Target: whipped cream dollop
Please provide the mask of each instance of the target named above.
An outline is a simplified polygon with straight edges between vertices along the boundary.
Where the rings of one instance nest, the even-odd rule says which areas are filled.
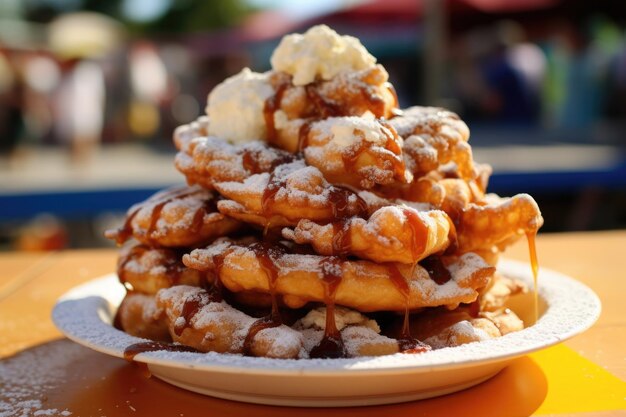
[[[209,117],[208,134],[227,140],[233,143],[241,143],[265,139],[266,133],[266,125],[264,117],[264,111],[265,101],[275,93],[268,80],[270,74],[253,72],[248,68],[244,68],[241,72],[225,80],[213,89],[208,98],[207,113]]]
[[[283,71],[293,76],[293,85],[304,85],[312,82],[319,78],[327,80],[342,72],[361,70],[375,66],[377,60],[364,47],[357,38],[349,36],[341,36],[324,24],[313,27],[303,34],[293,34],[285,36],[275,50],[271,58],[272,68],[277,71]]]

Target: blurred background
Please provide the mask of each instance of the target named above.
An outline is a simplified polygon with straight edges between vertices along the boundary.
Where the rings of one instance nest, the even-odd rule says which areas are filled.
[[[505,196],[527,191],[537,199],[546,220],[543,232],[626,228],[626,8],[622,1],[594,0],[106,0],[0,0],[0,250],[50,250],[63,248],[113,246],[101,236],[104,229],[121,225],[126,208],[164,187],[185,181],[173,168],[174,149],[170,139],[174,128],[203,114],[208,92],[217,84],[246,65],[257,71],[268,71],[271,52],[285,33],[302,32],[314,24],[326,23],[342,34],[354,34],[387,69],[399,95],[402,107],[419,104],[444,106],[458,112],[470,127],[475,159],[494,165],[490,190]]]

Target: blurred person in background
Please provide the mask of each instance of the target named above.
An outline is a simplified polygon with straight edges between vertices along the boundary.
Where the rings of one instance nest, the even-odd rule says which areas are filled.
[[[546,64],[544,54],[536,45],[525,41],[524,29],[517,23],[510,21],[501,21],[491,26],[478,28],[461,39],[454,49],[453,76],[456,87],[455,93],[462,103],[466,118],[500,124],[531,125],[538,123],[540,112],[540,95],[544,81]]]
[[[58,136],[69,145],[73,162],[85,162],[89,155],[100,142],[103,125],[105,96],[104,81],[102,70],[97,63],[88,60],[84,60],[71,65],[65,75],[59,90],[56,108]]]
[[[0,51],[0,157],[9,155],[16,145],[19,139],[23,134],[23,99],[21,79],[14,69],[10,60]]]

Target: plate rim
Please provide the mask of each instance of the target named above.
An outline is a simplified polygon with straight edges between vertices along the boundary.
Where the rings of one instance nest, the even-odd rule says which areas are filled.
[[[539,295],[548,301],[547,310],[535,325],[499,338],[431,351],[418,355],[405,355],[400,353],[378,357],[339,359],[279,359],[247,357],[235,354],[172,352],[147,352],[136,355],[133,361],[200,372],[236,373],[248,375],[305,376],[346,376],[350,375],[418,373],[470,367],[506,361],[555,345],[587,330],[597,321],[601,312],[601,301],[591,288],[572,277],[547,268],[539,268]],[[111,305],[108,299],[92,291],[100,286],[115,283],[123,289],[115,274],[111,273],[94,279],[70,289],[58,299],[52,311],[52,319],[57,328],[67,337],[75,342],[92,349],[112,356],[123,358],[123,349],[103,342],[102,338],[81,332],[81,321],[99,319],[102,330],[106,329],[119,340],[125,340],[127,346],[149,340],[132,336],[116,329],[101,316],[101,309]],[[498,272],[521,279],[532,285],[532,277],[528,263],[503,258],[498,265]],[[556,324],[546,319],[579,305],[581,296],[587,308],[587,315],[578,317],[578,321],[571,323],[556,323],[560,328],[550,331],[544,328],[549,324]],[[67,302],[73,302],[92,316],[81,315],[73,322],[68,322]],[[562,286],[577,292],[576,300],[554,297]],[[450,353],[453,358],[466,355],[475,350],[482,354],[459,360],[444,361],[437,357]],[[512,338],[528,342],[515,348],[503,349],[502,344]],[[489,348],[504,350],[488,356],[481,352]],[[545,338],[529,342],[522,337],[531,335],[537,338],[537,334]],[[431,363],[424,360],[425,355],[438,359]],[[86,292],[90,296],[76,297]]]

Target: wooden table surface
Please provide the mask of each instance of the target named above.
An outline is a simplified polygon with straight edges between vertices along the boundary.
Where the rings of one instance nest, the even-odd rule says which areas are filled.
[[[562,344],[517,360],[494,378],[474,388],[439,398],[395,405],[350,409],[299,409],[251,405],[216,399],[187,392],[143,375],[139,368],[122,360],[92,351],[63,338],[50,319],[50,313],[56,299],[67,290],[79,284],[114,271],[117,250],[87,250],[52,253],[0,253],[0,402],[0,416],[60,415],[85,416],[159,415],[186,416],[232,416],[244,414],[281,416],[326,414],[346,416],[395,415],[560,415],[593,416],[626,415],[626,254],[626,231],[606,232],[539,235],[537,244],[540,264],[579,279],[597,293],[603,304],[602,316],[592,328]],[[519,242],[507,252],[507,257],[526,261],[528,256],[525,242]]]

